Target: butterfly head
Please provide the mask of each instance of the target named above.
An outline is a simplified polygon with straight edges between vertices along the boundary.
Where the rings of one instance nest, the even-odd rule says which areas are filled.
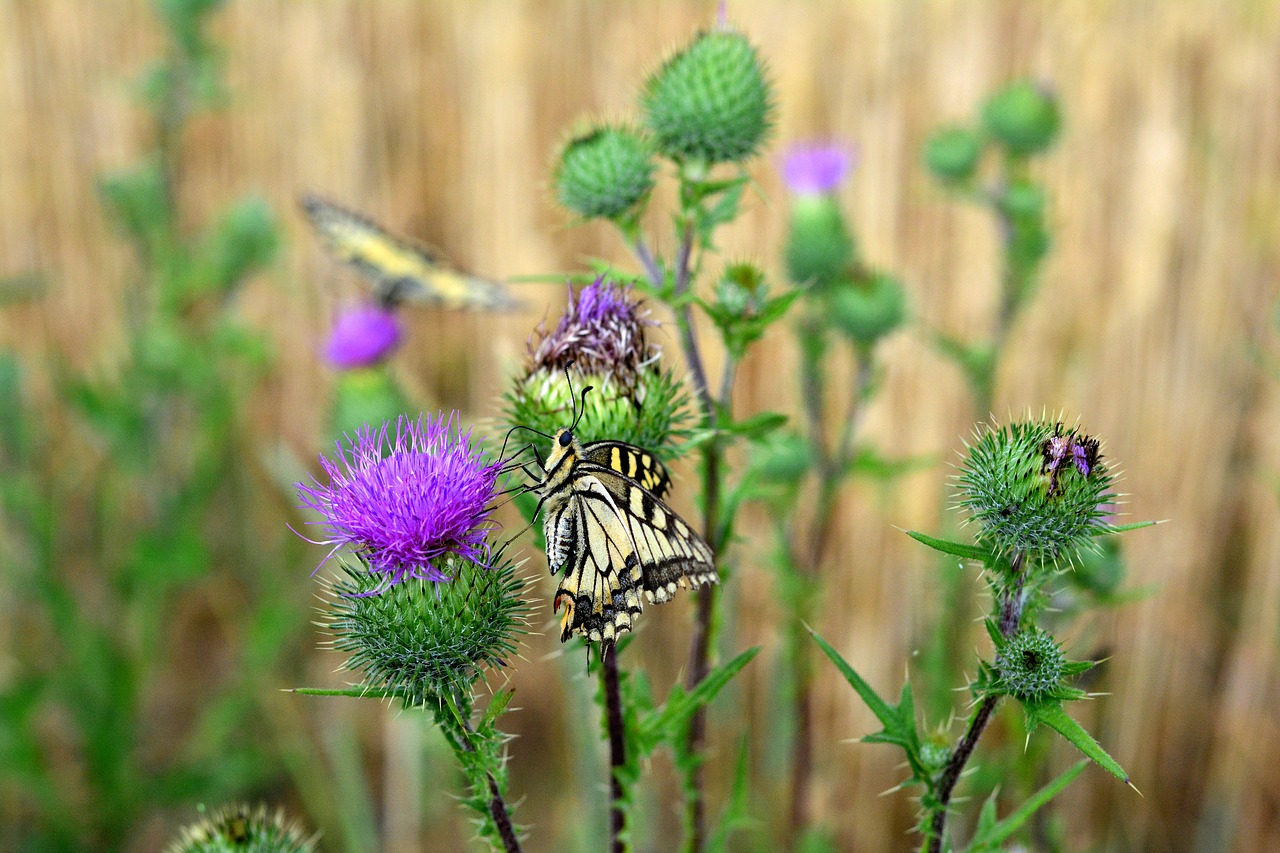
[[[547,482],[553,489],[569,478],[575,462],[581,458],[582,450],[581,445],[574,435],[570,427],[557,430],[553,438],[552,447],[545,463],[545,469],[547,476]]]

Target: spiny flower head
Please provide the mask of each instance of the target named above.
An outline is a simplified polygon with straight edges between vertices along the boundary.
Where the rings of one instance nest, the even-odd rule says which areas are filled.
[[[659,350],[645,341],[644,327],[654,325],[629,287],[601,277],[574,294],[570,289],[569,303],[553,331],[540,324],[529,343],[526,375],[542,372],[560,374],[571,365],[580,373],[611,377],[625,387],[632,387],[640,370],[658,357]]]
[[[167,849],[167,853],[231,853],[235,851],[245,853],[310,853],[315,850],[315,837],[307,837],[297,825],[287,820],[282,811],[269,812],[264,804],[253,808],[245,803],[225,806],[195,823],[184,828]]]
[[[345,450],[339,441],[334,459],[320,457],[329,484],[297,484],[302,504],[322,514],[327,535],[321,544],[352,547],[366,562],[371,572],[381,574],[383,589],[410,577],[441,582],[451,578],[442,566],[451,557],[484,563],[489,552],[486,536],[500,463],[487,463],[483,452],[472,444],[470,431],[463,433],[456,411],[447,417],[424,415],[415,420],[402,415],[394,423],[387,421],[378,429],[362,426]]]
[[[841,145],[830,143],[797,142],[788,147],[783,160],[783,178],[789,190],[796,195],[827,195],[833,193],[845,179],[853,165],[853,158],[849,150]]]
[[[558,199],[566,208],[587,219],[599,217],[614,219],[633,213],[653,188],[655,165],[649,140],[630,127],[605,125],[593,128],[570,141],[562,150],[553,178]]]
[[[321,616],[332,637],[331,646],[349,654],[344,668],[362,672],[366,686],[392,691],[407,706],[419,706],[428,698],[449,695],[456,689],[466,689],[489,668],[504,666],[516,653],[521,634],[525,633],[529,606],[522,596],[524,585],[512,564],[505,562],[490,568],[456,558],[446,567],[454,579],[446,585],[414,578],[376,595],[378,580],[366,570],[343,561],[340,575],[328,584],[329,600]]]
[[[1113,477],[1105,465],[1096,439],[1045,421],[1027,421],[987,431],[972,445],[957,477],[960,504],[979,525],[977,540],[998,553],[1020,552],[1052,561],[1063,555],[1070,561],[1083,547],[1093,547],[1093,537],[1109,529],[1107,519],[1114,500]]]
[[[564,314],[551,332],[541,323],[530,340],[526,369],[507,396],[506,420],[512,425],[528,427],[549,435],[572,422],[575,411],[582,406],[580,423],[574,434],[583,442],[610,438],[635,444],[661,454],[686,416],[687,395],[679,381],[658,365],[660,350],[645,340],[645,328],[655,326],[628,287],[601,278],[571,295]],[[594,390],[583,399],[582,392],[588,385]],[[539,445],[546,452],[550,445]]]
[[[772,125],[775,98],[756,48],[742,35],[726,28],[700,34],[685,48],[674,55],[647,80],[639,101],[660,152],[677,161],[695,161],[705,164],[745,161],[759,151]]]
[[[402,340],[402,330],[399,320],[392,310],[373,304],[363,304],[346,308],[336,318],[325,346],[325,356],[333,366],[340,369],[349,369],[370,366],[386,359]]]

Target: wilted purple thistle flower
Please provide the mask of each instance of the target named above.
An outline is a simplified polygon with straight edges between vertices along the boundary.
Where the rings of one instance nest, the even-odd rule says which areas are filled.
[[[333,366],[340,369],[348,369],[369,366],[387,358],[402,339],[402,328],[397,317],[391,310],[372,304],[363,304],[344,309],[336,319],[325,346],[325,355]]]
[[[624,388],[631,387],[639,370],[658,356],[658,349],[646,343],[643,327],[656,324],[646,319],[647,314],[633,297],[630,287],[606,280],[602,275],[575,295],[572,290],[565,312],[553,331],[547,331],[545,323],[534,330],[538,340],[530,339],[527,375],[542,371],[555,376],[570,364],[581,374],[616,378]]]
[[[848,149],[835,144],[806,143],[792,143],[785,155],[783,165],[784,180],[790,190],[797,195],[824,195],[832,193],[846,177],[853,164],[853,158]]]
[[[362,426],[345,451],[339,441],[335,460],[321,456],[320,461],[330,483],[297,484],[303,505],[322,513],[327,535],[319,544],[352,547],[364,558],[372,572],[385,573],[384,589],[410,576],[439,582],[451,580],[438,564],[448,555],[482,564],[489,557],[486,536],[500,463],[485,464],[483,453],[472,445],[470,432],[463,433],[455,411],[449,417],[422,415],[415,421],[403,415],[395,421],[393,438],[389,421],[378,429]]]

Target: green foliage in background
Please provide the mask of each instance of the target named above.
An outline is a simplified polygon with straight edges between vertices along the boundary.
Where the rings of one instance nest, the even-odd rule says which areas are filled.
[[[156,6],[168,36],[166,57],[149,72],[142,88],[152,120],[155,146],[138,164],[104,175],[98,188],[107,217],[136,258],[122,307],[122,342],[83,376],[63,367],[54,387],[61,400],[52,418],[35,410],[25,367],[10,356],[0,361],[4,470],[0,499],[6,549],[3,582],[13,610],[3,621],[19,668],[0,683],[0,823],[6,826],[6,846],[23,850],[123,849],[145,816],[160,807],[224,799],[273,783],[283,774],[285,741],[273,737],[257,694],[282,662],[305,615],[296,612],[272,578],[284,554],[294,549],[280,533],[260,531],[257,518],[281,511],[257,475],[247,402],[272,363],[266,340],[237,317],[237,301],[246,281],[272,261],[279,244],[278,223],[265,202],[253,196],[232,203],[202,228],[190,231],[179,207],[183,130],[191,114],[221,99],[219,54],[205,35],[215,3],[166,0]],[[172,713],[175,690],[193,717]],[[67,288],[88,289],[92,282],[66,282]]]

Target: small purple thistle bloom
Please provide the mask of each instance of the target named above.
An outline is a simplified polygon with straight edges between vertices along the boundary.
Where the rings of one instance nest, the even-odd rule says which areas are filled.
[[[369,366],[386,359],[402,339],[402,328],[396,315],[391,311],[373,304],[363,304],[344,309],[337,317],[325,346],[325,355],[329,362],[338,369],[349,369]]]
[[[330,483],[296,484],[303,505],[322,514],[327,536],[318,544],[352,547],[363,557],[372,572],[385,574],[384,590],[409,577],[441,582],[452,580],[438,565],[447,555],[482,564],[490,557],[486,540],[500,463],[486,464],[482,451],[472,445],[470,430],[464,433],[455,411],[447,417],[422,415],[415,421],[402,414],[395,423],[385,422],[379,430],[364,425],[346,450],[339,441],[335,459],[319,458]]]
[[[792,143],[785,155],[783,165],[784,180],[790,190],[797,195],[825,195],[833,193],[853,167],[853,156],[848,149],[836,144],[805,143]]]
[[[656,324],[648,320],[629,287],[607,280],[602,276],[576,293],[571,292],[565,312],[553,330],[548,331],[543,323],[535,332],[539,339],[529,341],[528,376],[540,370],[557,373],[572,364],[579,373],[616,377],[625,386],[630,384],[640,369],[657,357],[658,351],[645,342],[644,327]]]

